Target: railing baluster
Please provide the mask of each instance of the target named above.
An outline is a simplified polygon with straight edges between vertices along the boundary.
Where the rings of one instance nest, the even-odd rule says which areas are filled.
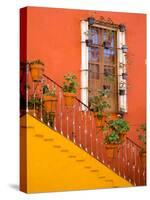
[[[31,85],[31,90],[26,89],[26,112],[29,113],[29,107],[28,103],[29,101],[29,97],[32,93],[34,100],[36,97],[36,95],[40,95],[40,103],[39,113],[37,117],[36,114],[36,105],[34,101],[33,108],[33,115],[41,120],[44,123],[46,123],[44,119],[45,111],[42,106],[43,102],[43,93],[42,89],[43,85],[48,85],[49,89],[56,88],[57,103],[57,107],[54,119],[54,129],[58,131],[63,135],[74,142],[77,145],[83,149],[88,152],[94,157],[110,167],[114,171],[121,176],[131,182],[135,185],[142,185],[145,183],[146,169],[141,166],[141,161],[139,157],[139,153],[141,149],[140,147],[127,137],[124,143],[120,145],[120,149],[117,154],[116,158],[112,159],[107,158],[106,153],[105,147],[103,143],[103,138],[101,129],[96,127],[95,121],[94,117],[93,112],[89,110],[89,108],[78,99],[75,99],[75,103],[73,107],[66,107],[64,104],[63,90],[62,90],[61,86],[56,83],[51,79],[44,75],[42,81],[38,83],[32,82],[30,75],[28,66],[26,70],[27,78],[27,83]],[[47,124],[50,128],[51,125],[48,119]],[[47,112],[47,117],[49,117]]]

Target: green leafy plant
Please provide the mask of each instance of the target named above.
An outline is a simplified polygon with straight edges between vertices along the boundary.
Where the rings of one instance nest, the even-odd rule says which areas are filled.
[[[48,86],[46,85],[45,84],[42,88],[43,92],[43,95],[48,96],[50,96],[55,97],[56,95],[56,88],[54,87],[50,90]]]
[[[98,119],[102,119],[103,115],[103,113],[105,110],[110,108],[111,107],[110,105],[104,97],[109,94],[109,91],[105,90],[100,90],[99,89],[98,94],[99,95],[91,97],[89,100],[90,110],[96,113],[97,113],[97,117]]]
[[[54,128],[54,125],[55,113],[51,112],[47,113],[45,112],[43,115],[43,120],[45,124],[48,124],[49,122],[50,127]]]
[[[44,65],[44,63],[39,59],[31,61],[28,63],[31,65],[37,64],[45,66]]]
[[[123,119],[114,119],[116,120],[111,120],[107,122],[108,125],[111,130],[115,131],[118,135],[124,133],[128,132],[130,130],[128,122]]]
[[[124,134],[128,132],[130,128],[129,129],[129,125],[128,122],[122,119],[114,119],[116,120],[111,120],[107,122],[107,123],[103,129],[103,131],[105,135],[104,143],[107,144],[118,144],[122,142],[121,134]]]
[[[135,131],[137,131],[139,140],[144,144],[142,145],[146,145],[146,124],[141,124],[140,127]]]
[[[34,98],[33,94],[29,99],[28,104],[28,108],[30,109],[34,109],[35,108],[37,110],[40,108],[41,104],[40,98],[36,96]]]
[[[108,135],[106,135],[104,140],[104,144],[117,144],[121,142],[119,135],[114,131],[113,131]]]
[[[64,76],[65,82],[63,84],[63,91],[65,92],[72,93],[76,93],[77,88],[78,84],[76,80],[77,79],[76,75],[72,74],[73,73],[69,73]]]

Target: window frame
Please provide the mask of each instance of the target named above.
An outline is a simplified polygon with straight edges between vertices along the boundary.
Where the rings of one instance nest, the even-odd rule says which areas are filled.
[[[94,27],[96,27],[104,29],[115,30],[117,33],[117,72],[118,92],[117,98],[118,102],[118,112],[122,110],[125,112],[127,112],[127,88],[126,84],[127,84],[126,80],[122,78],[122,73],[126,73],[126,56],[123,52],[122,49],[122,45],[125,45],[125,32],[120,32],[118,28],[111,28],[106,25],[107,26],[96,24],[94,24]],[[89,28],[89,26],[88,21],[84,20],[82,20],[81,23],[81,101],[88,106],[88,83],[89,79],[88,74],[89,67],[88,62],[88,48],[86,44],[86,40],[88,40],[88,34],[85,34],[88,32]],[[119,95],[119,90],[121,85],[123,85],[122,89],[126,90],[125,91],[125,95]],[[120,66],[123,65],[123,68]]]

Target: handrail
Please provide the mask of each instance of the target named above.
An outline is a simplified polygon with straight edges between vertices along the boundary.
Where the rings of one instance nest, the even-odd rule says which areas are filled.
[[[63,89],[63,87],[57,83],[49,77],[47,75],[43,74],[43,76],[52,82],[60,88]],[[76,100],[90,110],[90,108],[79,99],[76,97],[75,98]]]
[[[52,82],[60,88],[62,89],[64,88],[52,79],[46,75],[44,73],[43,76]],[[132,143],[137,146],[137,147],[141,149],[142,147],[136,143],[130,138],[127,136],[126,138]],[[86,107],[90,110],[90,108],[79,99],[76,97],[74,98],[80,103]]]
[[[128,140],[139,148],[141,149],[142,147],[136,143],[130,138],[127,136],[126,139]]]
[[[144,185],[146,178],[145,164],[141,165],[141,160],[140,156],[138,156],[142,147],[135,143],[132,139],[127,136],[126,139],[121,139],[125,141],[121,143],[118,148],[118,152],[116,156],[110,155],[114,157],[109,158],[107,154],[107,149],[103,142],[103,138],[98,134],[97,134],[100,130],[99,124],[98,126],[92,110],[85,104],[81,100],[76,97],[73,106],[67,105],[63,93],[63,87],[56,82],[45,74],[43,74],[43,81],[45,80],[50,90],[56,85],[56,93],[57,99],[52,101],[47,104],[47,101],[43,97],[42,86],[43,88],[43,82],[35,83],[29,73],[28,79],[27,80],[31,87],[27,92],[28,97],[32,96],[33,91],[33,98],[38,97],[40,101],[39,105],[34,101],[34,105],[27,103],[26,113],[30,112],[29,113],[39,120],[55,130],[73,142],[78,146],[87,152],[99,161],[116,172],[116,173],[129,181],[133,184],[138,185]]]

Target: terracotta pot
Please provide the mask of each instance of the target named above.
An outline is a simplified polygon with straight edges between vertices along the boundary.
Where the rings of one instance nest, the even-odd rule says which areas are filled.
[[[73,107],[75,99],[75,95],[76,94],[72,93],[65,92],[64,95],[64,102],[65,106],[69,107]]]
[[[106,120],[108,118],[104,115],[100,120],[97,116],[97,113],[94,114],[96,125],[96,127],[102,127],[106,124]]]
[[[112,158],[110,159],[116,158],[118,150],[118,146],[120,145],[116,144],[105,144],[106,153],[108,158]]]
[[[122,133],[119,135],[121,142],[124,142],[126,138],[126,133]]]
[[[116,113],[111,113],[109,117],[108,115],[108,120],[116,120],[118,117]]]
[[[57,104],[57,98],[54,96],[55,97],[51,96],[45,96],[47,95],[43,96],[43,105],[46,112],[54,112],[55,113],[56,112]]]
[[[32,80],[36,82],[40,82],[41,81],[44,70],[44,66],[40,64],[34,64],[30,65],[29,69],[30,67],[30,69]]]

